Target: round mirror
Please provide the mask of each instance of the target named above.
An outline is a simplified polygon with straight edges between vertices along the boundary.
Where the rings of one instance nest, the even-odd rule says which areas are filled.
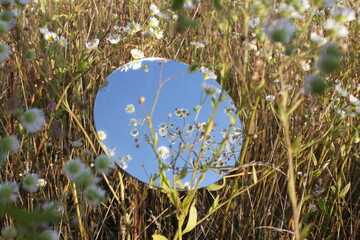
[[[169,184],[179,189],[201,188],[209,185],[219,180],[233,168],[240,154],[242,142],[242,125],[236,114],[237,110],[229,96],[214,79],[217,76],[205,68],[192,71],[187,64],[160,58],[145,58],[127,63],[115,71],[107,78],[105,86],[98,91],[95,102],[94,111],[94,120],[98,135],[108,154],[116,164],[132,176],[145,183],[155,186],[160,186],[160,172],[166,175]]]

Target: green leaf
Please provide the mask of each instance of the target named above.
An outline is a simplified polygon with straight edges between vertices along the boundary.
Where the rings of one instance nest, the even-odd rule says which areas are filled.
[[[222,185],[216,184],[212,184],[206,187],[207,190],[212,191],[216,191],[222,189],[225,185],[225,180],[224,178],[224,183]]]
[[[195,201],[194,201],[190,208],[188,220],[187,224],[184,230],[183,229],[183,234],[190,232],[193,228],[195,228],[197,221],[197,210],[195,206]]]
[[[187,174],[187,172],[188,168],[186,167],[184,167],[180,173],[179,177],[178,175],[178,180],[183,179]]]
[[[341,191],[342,192],[340,192],[338,197],[341,198],[345,197],[345,196],[348,192],[350,189],[351,185],[350,181]]]
[[[152,239],[155,240],[167,240],[169,239],[164,236],[159,234],[154,234],[153,236],[152,234]]]
[[[308,236],[310,228],[315,224],[313,223],[311,223],[307,225],[301,230],[300,235],[300,239],[304,239]]]
[[[300,136],[296,138],[294,142],[291,144],[291,148],[293,152],[293,153],[297,151],[299,148],[300,147],[303,136],[301,134]]]
[[[209,210],[209,213],[215,211],[219,203],[219,201],[220,195],[216,195],[218,196],[214,199],[214,201],[211,206]]]
[[[326,206],[326,202],[320,198],[318,200],[318,205],[320,210],[327,215],[328,215],[328,211]]]

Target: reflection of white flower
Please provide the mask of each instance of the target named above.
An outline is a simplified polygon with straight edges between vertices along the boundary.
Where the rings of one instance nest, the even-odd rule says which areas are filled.
[[[98,136],[100,140],[105,140],[107,136],[106,132],[105,132],[101,130],[97,132]]]
[[[135,106],[132,104],[128,104],[125,108],[125,112],[128,113],[134,113],[135,111]]]
[[[160,128],[158,131],[160,136],[163,137],[167,135],[168,131],[166,128]]]
[[[90,50],[93,49],[94,49],[98,46],[99,42],[99,39],[95,39],[87,43],[86,44],[86,48]]]
[[[130,125],[134,127],[138,125],[138,120],[133,118],[131,118],[130,121]]]
[[[157,149],[158,153],[158,154],[161,159],[165,159],[169,157],[170,156],[170,152],[168,148],[164,146],[161,146]]]
[[[128,69],[135,70],[136,70],[140,69],[142,65],[140,61],[134,61],[127,64]]]
[[[186,127],[186,131],[189,133],[193,131],[195,127],[193,126],[195,125],[188,124]]]
[[[139,59],[144,57],[144,54],[141,50],[137,49],[132,49],[130,52],[133,58],[135,59]]]
[[[207,83],[208,82],[203,82],[202,86],[207,95],[220,94],[221,92],[222,91],[218,88],[212,85]]]
[[[130,135],[134,137],[138,136],[139,133],[137,129],[133,129],[132,131],[131,129]]]

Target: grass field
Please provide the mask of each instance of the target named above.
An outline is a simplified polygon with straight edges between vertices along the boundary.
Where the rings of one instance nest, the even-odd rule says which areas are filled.
[[[349,0],[257,0],[189,1],[52,0],[24,1],[0,0],[0,125],[0,224],[3,239],[156,239],[350,239],[360,239],[360,124],[360,2]],[[106,174],[99,171],[97,157],[104,152],[93,123],[93,107],[97,91],[106,84],[105,78],[117,68],[134,59],[133,49],[140,49],[146,57],[161,57],[208,68],[217,75],[217,80],[227,91],[234,101],[244,126],[243,148],[238,160],[238,169],[212,189],[195,189],[180,193],[176,188],[153,189],[131,177],[118,167]],[[76,166],[82,168],[83,179],[72,172],[70,159],[80,158]]]

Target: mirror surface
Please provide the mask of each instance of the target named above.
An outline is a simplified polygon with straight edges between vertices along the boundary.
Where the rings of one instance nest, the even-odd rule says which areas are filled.
[[[104,146],[108,155],[113,159],[116,164],[132,176],[145,183],[155,186],[159,186],[159,173],[161,168],[173,186],[184,190],[196,187],[201,188],[209,185],[219,180],[233,168],[240,153],[242,142],[242,125],[236,114],[237,110],[228,95],[206,70],[189,72],[189,66],[180,62],[159,58],[146,58],[127,63],[115,71],[107,78],[105,86],[98,91],[95,102],[94,111],[94,120],[98,135]]]

